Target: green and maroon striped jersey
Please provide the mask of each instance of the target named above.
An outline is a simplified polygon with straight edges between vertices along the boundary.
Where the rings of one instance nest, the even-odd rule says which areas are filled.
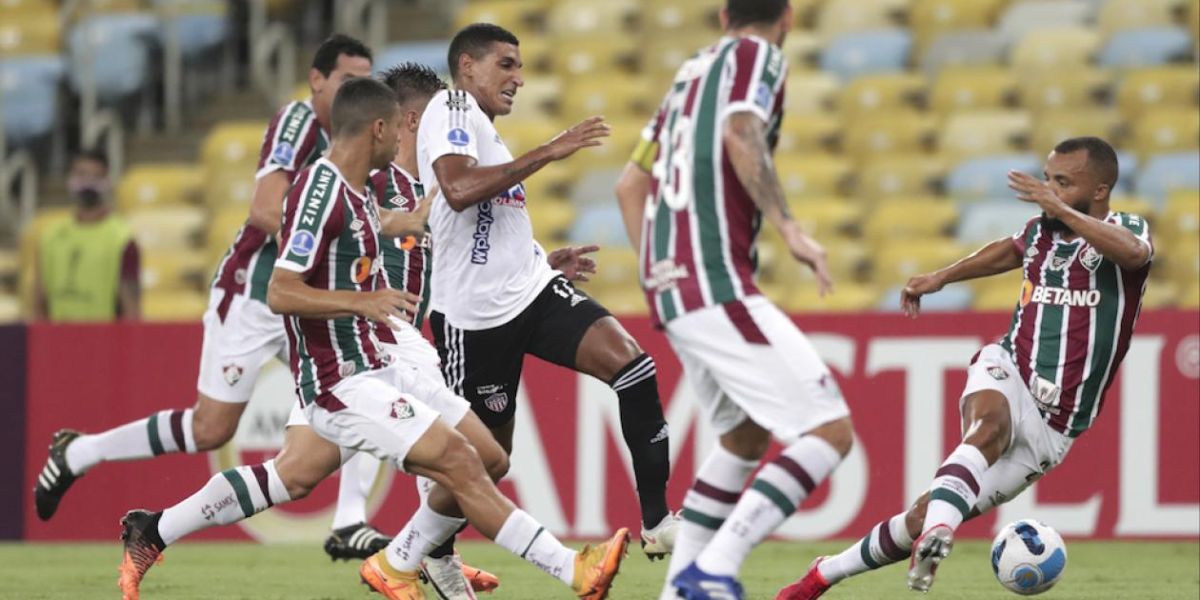
[[[329,145],[328,135],[318,122],[310,100],[288,103],[277,112],[266,131],[257,167],[256,179],[276,171],[282,171],[293,185],[300,172],[320,158]],[[223,306],[226,311],[233,295],[245,293],[251,299],[266,302],[266,291],[277,252],[275,239],[246,222],[238,232],[231,246],[220,261],[211,285],[227,292]]]
[[[429,285],[431,268],[431,246],[429,229],[427,225],[425,234],[419,238],[412,236],[387,240],[383,242],[384,272],[389,286],[407,291],[420,297],[421,301],[412,323],[415,328],[420,329],[430,301]],[[415,177],[393,162],[388,168],[375,171],[371,177],[371,184],[382,208],[410,212],[415,211],[425,191],[422,185]]]
[[[1016,248],[1024,257],[1024,282],[1008,334],[999,342],[1012,356],[1048,424],[1055,430],[1074,438],[1092,426],[1102,407],[1105,393],[1128,349],[1140,310],[1151,262],[1135,270],[1126,270],[1107,258],[1080,237],[1067,241],[1059,232],[1046,231],[1040,218],[1034,218],[1012,239]],[[1154,251],[1147,223],[1141,216],[1125,213],[1110,213],[1105,221],[1125,227]]]
[[[767,123],[769,143],[774,147],[782,114],[786,62],[779,48],[757,36],[723,37],[718,43],[700,51],[681,66],[658,111],[643,132],[642,141],[632,160],[648,168],[653,176],[641,244],[641,280],[657,324],[663,324],[688,311],[734,301],[759,293],[755,281],[758,260],[755,245],[762,215],[736,175],[723,142],[723,122],[734,112],[751,112]]]
[[[332,162],[321,158],[299,177],[287,197],[280,243],[282,249],[274,266],[303,274],[306,284],[321,289],[365,292],[385,288],[377,201],[370,186],[366,186],[364,196],[355,191],[345,180]],[[382,368],[390,362],[390,357],[380,346],[381,337],[393,339],[385,327],[358,315],[328,320],[286,315],[285,324],[291,349],[290,363],[303,404],[315,402],[331,411],[343,408],[330,391],[337,383],[355,374]]]

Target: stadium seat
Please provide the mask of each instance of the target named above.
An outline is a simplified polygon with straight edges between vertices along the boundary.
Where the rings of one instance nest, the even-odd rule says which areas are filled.
[[[817,112],[822,112],[832,109],[841,82],[833,75],[822,71],[802,71],[789,73],[785,86],[785,97],[784,102],[785,112],[788,116],[799,114]],[[789,119],[785,118],[784,123]]]
[[[1200,190],[1178,190],[1171,193],[1161,214],[1160,218],[1154,220],[1152,234],[1159,243],[1175,244],[1188,240],[1195,241],[1200,238]]]
[[[26,12],[10,14],[0,19],[0,56],[38,55],[55,54],[60,53],[60,20],[56,9],[52,5],[39,8],[31,8]]]
[[[555,161],[545,166],[534,175],[523,182],[526,188],[527,199],[532,202],[539,202],[545,199],[565,199],[573,190],[575,182],[580,179],[578,167],[570,165],[571,161]],[[606,192],[610,198],[613,192],[611,187]]]
[[[376,51],[373,63],[375,73],[378,74],[387,69],[406,62],[414,62],[426,65],[432,68],[444,77],[449,75],[449,67],[447,60],[449,49],[449,40],[430,40],[424,41],[392,44]],[[521,48],[523,61],[524,57],[525,44],[521,43]]]
[[[815,277],[810,268],[797,262],[790,254],[773,227],[764,227],[758,247],[764,280],[786,287],[815,285]],[[822,237],[818,239],[826,251],[828,270],[836,285],[860,281],[865,273],[868,261],[868,250],[863,244],[856,240],[834,237]]]
[[[1008,189],[1008,170],[1016,170],[1036,176],[1042,175],[1042,159],[1030,152],[1021,152],[1021,154],[1009,154],[982,156],[967,159],[951,169],[946,178],[946,193],[961,200],[974,200],[988,198],[1000,198],[1013,197],[1013,192]]]
[[[956,237],[957,241],[966,248],[978,247],[995,240],[1022,232],[1028,220],[1038,215],[1037,208],[1012,198],[981,201],[964,205],[958,225]]]
[[[1082,27],[1052,27],[1033,30],[1018,40],[1012,48],[1009,59],[1012,66],[1022,73],[1042,69],[1060,72],[1083,67],[1089,63],[1100,46],[1100,35],[1093,29]]]
[[[1200,285],[1200,245],[1193,239],[1176,240],[1168,246],[1159,246],[1156,250],[1156,262],[1161,262],[1165,268],[1165,274],[1169,280],[1184,290]]]
[[[873,254],[873,279],[876,283],[889,286],[903,284],[914,275],[930,272],[948,265],[963,257],[967,253],[958,244],[950,240],[934,239],[925,240],[901,240],[883,244]]]
[[[1179,308],[1193,310],[1200,309],[1200,282],[1195,282],[1181,290],[1175,302]]]
[[[1200,148],[1200,112],[1194,107],[1186,108],[1164,108],[1145,113],[1133,123],[1132,149],[1143,157],[1158,153],[1191,150]]]
[[[912,43],[911,35],[907,31],[899,29],[885,29],[876,31],[847,33],[836,37],[825,48],[820,58],[821,69],[837,74],[844,82],[865,74],[903,71],[907,62]]]
[[[517,92],[512,111],[506,118],[525,120],[543,119],[557,110],[562,94],[563,85],[561,80],[557,75],[545,74],[526,80],[524,84]]]
[[[928,195],[937,189],[946,172],[946,161],[938,156],[914,154],[872,157],[860,165],[856,190],[856,195],[865,202],[874,202],[880,199],[901,196],[917,196]]]
[[[946,237],[952,232],[958,220],[958,205],[951,200],[936,198],[907,198],[899,197],[878,202],[866,217],[863,234],[865,239],[875,247],[901,239],[920,239]]]
[[[588,277],[591,281],[587,285],[587,289],[599,288],[610,289],[630,288],[639,289],[639,257],[637,252],[626,243],[602,246],[600,250],[590,255],[595,261],[597,265],[597,273]],[[552,247],[546,250],[551,251]]]
[[[1028,31],[1038,28],[1060,26],[1080,26],[1085,25],[1092,12],[1092,6],[1085,0],[1023,0],[1011,4],[999,19],[997,30],[1010,42],[1015,41]]]
[[[552,3],[547,16],[547,29],[556,35],[566,38],[596,34],[608,37],[611,41],[618,37],[627,37],[639,8],[638,3],[633,0],[569,0]]]
[[[637,39],[627,35],[581,38],[555,38],[558,49],[552,57],[552,67],[554,72],[566,77],[580,76],[589,77],[616,77],[618,73],[630,71],[639,53]]]
[[[929,151],[934,137],[936,122],[931,115],[910,111],[888,111],[859,116],[851,121],[845,133],[843,146],[846,153],[855,160],[862,162],[866,157],[891,154],[905,154]]]
[[[948,286],[933,294],[926,295],[921,298],[920,308],[922,313],[939,312],[964,311],[971,307],[973,299],[973,293],[969,286],[962,284]],[[887,290],[877,302],[875,311],[897,313],[902,311],[901,302],[901,295],[904,285],[896,285]]]
[[[462,4],[458,10],[455,21],[456,30],[474,23],[492,23],[515,29],[533,29],[544,19],[549,0],[474,0]]]
[[[829,240],[835,238],[845,238],[856,234],[862,222],[865,207],[861,204],[842,197],[815,197],[790,200],[788,206],[797,221],[805,231],[821,240]],[[771,227],[767,223],[763,227]]]
[[[842,116],[847,119],[866,114],[877,114],[882,111],[915,108],[918,102],[923,96],[925,81],[921,76],[911,73],[888,73],[876,75],[865,75],[855,79],[842,88],[838,100],[838,109]]]
[[[1012,312],[1017,307],[1021,292],[1020,281],[1015,286],[1005,285],[997,285],[989,286],[974,294],[971,309],[978,311]]]
[[[1153,204],[1148,200],[1134,196],[1122,195],[1115,195],[1110,198],[1110,210],[1116,212],[1122,212],[1134,214],[1145,217],[1152,220],[1152,225],[1153,235],[1157,236],[1159,235],[1157,227],[1159,223],[1158,219],[1155,215],[1156,211]]]
[[[776,158],[776,166],[783,188],[789,199],[811,197],[843,196],[850,182],[852,167],[851,162],[843,158],[823,155],[779,154]]]
[[[268,123],[261,121],[227,121],[219,124],[212,128],[201,144],[201,159],[210,179],[226,176],[235,168],[246,169],[252,175],[258,160]]]
[[[1189,58],[1193,52],[1194,43],[1187,31],[1180,27],[1168,26],[1121,30],[1114,33],[1104,46],[1096,59],[1100,66],[1122,68],[1133,68],[1158,65]]]
[[[1084,108],[1072,109],[1068,108],[1040,113],[1036,118],[1031,141],[1031,149],[1040,157],[1044,157],[1059,142],[1066,138],[1091,135],[1101,137],[1116,143],[1121,139],[1123,122],[1118,112],[1109,108]]]
[[[901,25],[910,0],[841,0],[833,2],[826,2],[819,8],[816,20],[816,31],[822,39],[829,40],[843,33],[881,29]]]
[[[801,69],[816,69],[824,42],[814,34],[807,31],[792,31],[787,37],[781,49],[789,67],[794,71]]]
[[[1006,43],[1000,34],[988,29],[971,29],[945,33],[936,37],[920,55],[920,68],[928,76],[933,76],[943,68],[951,66],[980,66],[1002,64],[1005,55]]]
[[[1163,107],[1196,107],[1200,94],[1200,76],[1194,64],[1184,65],[1152,67],[1127,72],[1119,84],[1116,97],[1118,106],[1125,117],[1131,119],[1139,116],[1150,109],[1159,109]]]
[[[1189,0],[1186,12],[1186,21],[1189,25],[1192,36],[1194,40],[1200,40],[1200,0]]]
[[[248,218],[248,206],[225,206],[214,209],[206,226],[204,236],[204,243],[205,253],[211,265],[224,254],[235,238],[237,232],[246,222]]]
[[[68,37],[68,51],[71,65],[67,76],[76,94],[82,89],[85,66],[90,64],[97,93],[102,102],[118,101],[140,91],[146,85],[148,74],[155,72],[151,66],[150,44],[155,42],[158,23],[157,18],[148,13],[130,13],[126,14],[103,14],[86,18],[73,28]]]
[[[146,252],[141,255],[140,280],[144,292],[173,291],[179,290],[200,289],[209,274],[209,263],[205,254],[197,251],[182,251],[178,252]]]
[[[58,91],[64,72],[62,60],[57,56],[51,55],[37,56],[31,55],[0,59],[0,93],[4,98],[0,123],[8,143],[18,145],[50,134],[58,117]]]
[[[847,282],[839,283],[835,280],[833,293],[821,298],[819,289],[815,283],[792,288],[784,297],[777,299],[780,308],[788,312],[801,313],[847,313],[868,311],[877,303],[878,293],[872,286]]]
[[[203,170],[188,163],[164,163],[162,164],[138,164],[131,167],[122,177],[116,188],[117,205],[122,211],[127,212],[149,207],[190,203],[197,199],[204,184],[204,175]]]
[[[548,141],[566,129],[566,127],[544,117],[527,120],[501,119],[496,124],[497,129],[511,153],[515,156],[525,153]]]
[[[1179,190],[1200,190],[1200,169],[1196,169],[1200,161],[1200,152],[1179,152],[1152,156],[1145,160],[1136,181],[1135,187],[1138,196],[1144,197],[1161,207],[1170,193]]]
[[[253,171],[253,165],[248,165],[245,169],[241,169],[214,180],[210,179],[206,180],[203,189],[203,203],[211,209],[215,210],[227,206],[233,206],[244,212],[248,210],[253,198],[256,182]]]
[[[1000,8],[1007,0],[915,0],[910,10],[908,21],[917,39],[917,48],[926,48],[938,34],[950,31],[972,28],[990,28]]]
[[[1142,299],[1142,311],[1166,308],[1175,308],[1179,301],[1180,292],[1179,287],[1173,282],[1154,278],[1153,271],[1152,272],[1151,280],[1146,287]]]
[[[686,34],[681,33],[657,36],[647,41],[643,49],[636,54],[642,73],[653,79],[655,83],[651,86],[653,94],[660,98],[682,64],[701,50],[715,43],[717,38],[714,34],[706,32],[694,32]]]
[[[654,35],[661,33],[673,36],[680,33],[704,30],[715,32],[719,30],[718,16],[719,6],[713,3],[690,0],[659,0],[642,6],[642,20],[648,32]]]
[[[185,60],[196,60],[215,48],[224,41],[228,33],[228,10],[227,3],[209,0],[154,0],[153,4],[160,20],[160,36],[165,40],[169,30],[169,24],[172,20],[179,35],[180,50]],[[119,9],[126,11],[138,11],[142,3],[135,0],[106,0],[115,6],[132,5]]]
[[[21,320],[22,316],[21,303],[19,296],[5,293],[0,293],[0,324],[7,323],[14,323]]]
[[[637,280],[637,278],[619,287],[594,289],[585,284],[581,286],[588,294],[592,296],[613,314],[619,317],[630,316],[643,316],[649,314],[649,308],[646,297]]]
[[[949,116],[944,122],[939,136],[938,145],[939,152],[952,156],[965,158],[990,154],[997,154],[1021,150],[1027,145],[1032,124],[1029,112],[1018,110],[992,110],[984,111],[959,112]]]
[[[1031,73],[1022,73],[1019,82],[1020,105],[1036,114],[1048,111],[1097,108],[1107,103],[1113,82],[1113,77],[1111,71],[1092,68],[1076,68],[1068,70],[1042,71]]]
[[[613,201],[602,203],[598,202],[580,207],[567,235],[567,239],[570,243],[579,245],[588,244],[597,244],[604,248],[615,246],[624,248],[628,246],[629,242],[622,215],[619,206]]]
[[[623,77],[611,79],[586,79],[578,78],[570,80],[561,98],[560,117],[571,123],[596,115],[603,115],[610,120],[633,118],[644,123],[648,116],[653,115],[664,88],[660,90],[656,83],[639,77]]]
[[[1119,30],[1171,25],[1177,22],[1177,15],[1182,12],[1184,2],[1180,0],[1108,0],[1101,7],[1096,19],[1097,25],[1102,33],[1109,34]]]
[[[837,145],[841,137],[841,121],[835,116],[824,113],[808,113],[810,114],[789,115],[782,121],[777,151],[786,153],[799,152],[831,152]]]
[[[646,119],[643,115],[639,117],[626,117],[622,119],[611,119],[607,121],[611,128],[611,135],[605,139],[603,144],[597,147],[587,149],[585,156],[588,168],[620,166],[625,164],[634,150],[646,124]],[[549,136],[538,143],[548,141]]]
[[[527,206],[532,223],[534,238],[540,242],[552,246],[565,239],[568,231],[575,218],[575,209],[570,203],[564,200],[557,201],[549,197],[536,202],[531,202]]]
[[[1017,75],[1007,68],[997,66],[993,67],[975,66],[945,68],[939,72],[930,92],[930,108],[936,113],[942,115],[964,109],[997,109],[1014,105],[1018,83]]]
[[[207,308],[208,302],[207,294],[194,291],[179,290],[181,291],[167,291],[147,293],[142,296],[142,318],[147,321],[154,322],[177,322],[196,321],[200,319]]]
[[[139,245],[144,253],[163,251],[184,250],[198,246],[208,220],[207,211],[196,207],[179,205],[147,208],[129,212],[123,215],[129,224]]]

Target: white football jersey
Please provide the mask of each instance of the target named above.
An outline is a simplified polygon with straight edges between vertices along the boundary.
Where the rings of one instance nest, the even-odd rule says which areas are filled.
[[[455,328],[473,330],[488,329],[509,322],[530,304],[558,272],[549,267],[545,252],[533,237],[531,222],[525,207],[525,187],[519,183],[496,197],[458,212],[454,211],[440,192],[433,201],[429,221],[434,252],[432,276],[432,309],[442,313]],[[419,179],[428,185],[437,182],[433,167],[435,161],[445,155],[468,155],[483,167],[511,162],[513,158],[492,123],[468,92],[448,89],[435,95],[424,112],[418,132]]]

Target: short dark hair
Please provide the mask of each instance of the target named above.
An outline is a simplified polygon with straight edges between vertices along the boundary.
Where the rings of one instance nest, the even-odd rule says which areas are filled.
[[[447,88],[447,84],[443,81],[433,69],[425,65],[413,62],[405,62],[385,70],[381,74],[381,79],[383,83],[393,90],[397,102],[402,106],[406,105],[409,101],[422,99],[427,100],[439,91]]]
[[[332,103],[331,126],[334,138],[344,135],[357,135],[368,125],[376,120],[389,118],[398,107],[394,92],[384,84],[370,77],[356,77],[348,80],[341,85]]]
[[[727,0],[726,7],[730,27],[734,28],[763,23],[773,23],[779,19],[788,6],[788,0]]]
[[[1087,163],[1089,168],[1099,179],[1101,183],[1108,184],[1111,190],[1116,184],[1119,176],[1119,168],[1117,154],[1111,145],[1101,138],[1092,136],[1070,138],[1062,141],[1054,147],[1054,152],[1058,154],[1068,154],[1083,150],[1087,152]]]
[[[323,76],[328,77],[337,66],[338,57],[342,55],[354,57],[364,57],[369,61],[373,61],[372,51],[362,42],[352,37],[343,34],[335,33],[322,42],[314,56],[312,68],[317,69]]]
[[[500,26],[489,23],[476,23],[467,26],[458,32],[453,38],[449,47],[448,56],[449,69],[452,78],[457,76],[459,59],[464,52],[477,60],[486,54],[492,43],[499,42],[519,46],[519,40],[514,34]]]
[[[78,151],[74,156],[73,161],[84,160],[92,161],[101,164],[106,171],[109,169],[109,162],[106,154],[101,150],[94,148],[89,148]]]

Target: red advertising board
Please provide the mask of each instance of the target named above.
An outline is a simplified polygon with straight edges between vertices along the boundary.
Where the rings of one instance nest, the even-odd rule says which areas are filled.
[[[857,436],[855,451],[779,533],[784,538],[855,537],[883,517],[894,514],[926,487],[937,465],[958,440],[957,402],[969,359],[980,346],[1000,335],[1009,320],[1003,314],[929,314],[916,321],[889,314],[806,316],[797,320],[837,375],[852,409]],[[1197,537],[1200,533],[1200,313],[1161,310],[1143,315],[1131,348],[1095,428],[1078,440],[1063,465],[1020,497],[962,529],[965,536],[989,536],[1002,523],[1021,517],[1041,518],[1071,537]],[[198,325],[34,326],[29,327],[25,487],[32,487],[52,432],[64,426],[94,432],[166,409],[193,403],[201,331]],[[555,532],[568,537],[591,537],[621,525],[635,527],[638,520],[631,475],[620,440],[615,395],[602,383],[532,359],[526,363],[519,403],[513,469],[501,488]],[[101,465],[78,481],[51,523],[37,521],[31,502],[25,506],[25,539],[116,539],[118,517],[133,507],[163,508],[187,496],[226,465],[264,460],[272,454],[291,399],[287,373],[279,364],[269,366],[233,443],[220,453]],[[659,364],[659,380],[671,427],[674,461],[669,500],[678,507],[698,460],[714,442],[693,404],[678,363],[664,337],[640,317],[622,321]],[[208,539],[258,538],[265,540],[319,539],[327,529],[337,484],[324,482],[309,499],[261,514],[239,526],[202,533]],[[407,475],[388,476],[372,499],[373,521],[386,530],[397,530],[415,505],[415,492]]]

